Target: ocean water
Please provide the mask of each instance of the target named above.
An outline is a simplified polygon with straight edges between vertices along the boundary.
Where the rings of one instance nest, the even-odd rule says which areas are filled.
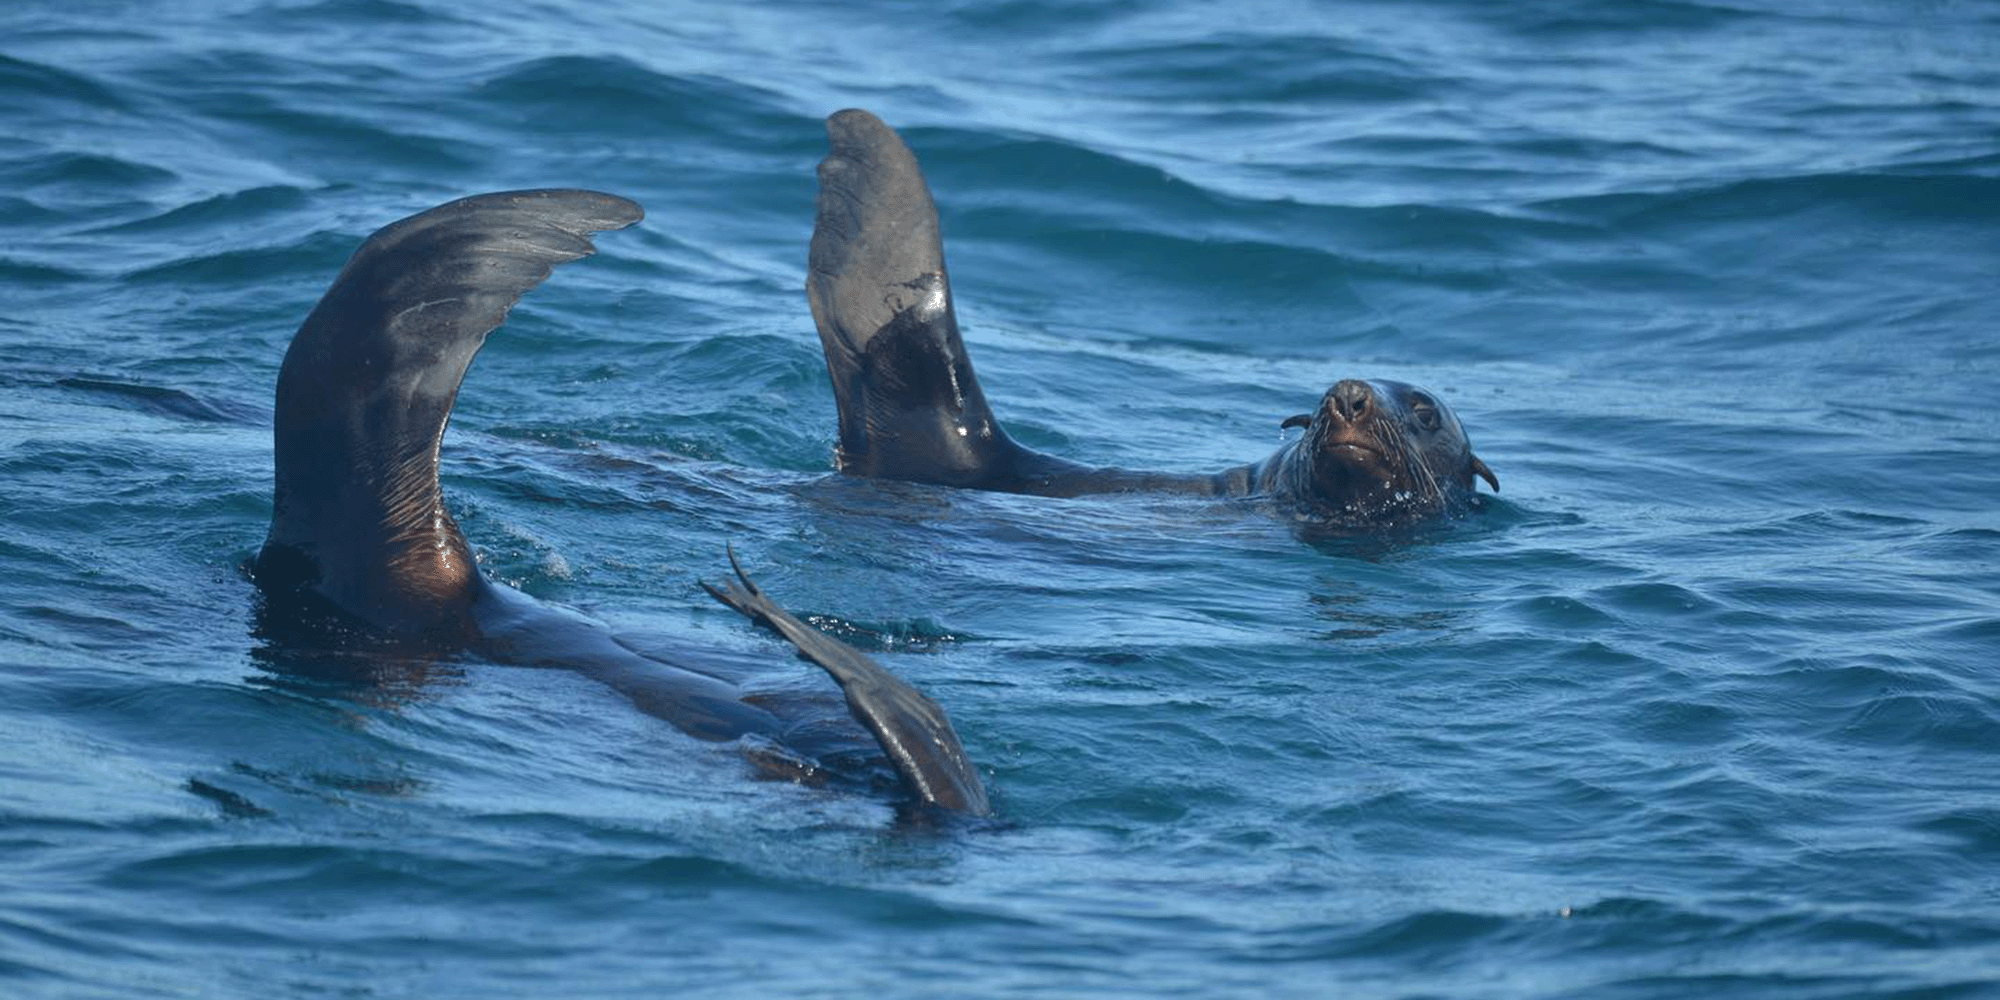
[[[2000,4],[1988,2],[1091,0],[453,4],[435,0],[13,0],[0,7],[0,925],[0,997],[2000,997]],[[898,823],[893,795],[755,780],[738,749],[694,742],[581,677],[477,662],[314,670],[267,649],[243,571],[269,519],[271,389],[289,336],[360,239],[395,218],[477,191],[548,185],[597,187],[642,201],[650,216],[530,294],[473,365],[445,445],[446,491],[489,575],[652,640],[764,659],[769,691],[838,705],[831,684],[696,587],[724,574],[727,542],[781,602],[868,651],[946,704],[996,799],[995,821],[939,830]],[[1129,495],[1059,501],[849,479],[832,472],[833,401],[801,287],[825,114],[852,105],[877,111],[917,149],[941,208],[962,323],[995,410],[1019,440],[1079,462],[1201,472],[1268,454],[1282,421],[1343,376],[1427,384],[1452,403],[1504,490],[1475,515],[1391,539],[1318,538],[1257,505]]]

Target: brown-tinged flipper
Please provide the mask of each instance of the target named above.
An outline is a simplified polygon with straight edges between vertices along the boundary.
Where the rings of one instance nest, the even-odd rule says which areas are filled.
[[[956,322],[936,208],[915,156],[897,134],[868,111],[849,108],[826,120],[831,149],[818,169],[820,184],[807,283],[808,299],[823,345],[839,411],[841,469],[857,474],[958,485],[980,485],[1014,476],[1021,449],[996,424],[975,376]]]
[[[920,799],[944,808],[981,816],[990,814],[990,805],[975,767],[966,756],[944,710],[931,699],[898,678],[858,650],[803,623],[775,603],[754,584],[737,561],[732,548],[729,557],[738,579],[719,587],[703,582],[703,587],[717,599],[747,617],[775,631],[795,647],[801,657],[825,669],[843,688],[851,714],[874,734],[895,769]]]
[[[593,253],[590,234],[636,223],[643,211],[627,199],[577,189],[486,194],[451,202],[387,226],[362,243],[293,339],[280,372],[275,424],[276,492],[271,529],[253,570],[268,598],[259,613],[283,622],[295,613],[333,610],[434,652],[455,646],[509,664],[572,669],[625,693],[638,707],[703,740],[779,734],[782,721],[744,700],[733,684],[693,663],[652,655],[615,637],[594,622],[483,579],[459,530],[444,507],[438,477],[439,446],[458,391],[474,355],[519,299],[560,264]],[[779,631],[841,682],[854,715],[869,727],[922,800],[979,815],[988,811],[987,799],[941,709],[857,652],[809,629],[771,603],[746,579],[715,595]]]
[[[644,216],[638,204],[616,196],[583,190],[532,190],[470,196],[384,226],[356,251],[291,342],[279,375],[275,416],[276,491],[271,529],[254,571],[268,590],[312,593],[379,628],[443,634],[464,632],[471,600],[484,585],[466,543],[444,506],[438,481],[438,447],[463,376],[477,350],[523,294],[549,276],[554,266],[593,253],[590,233],[627,226]]]

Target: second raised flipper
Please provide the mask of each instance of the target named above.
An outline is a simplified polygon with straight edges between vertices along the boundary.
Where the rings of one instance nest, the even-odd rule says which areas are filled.
[[[976,770],[965,753],[942,707],[858,650],[803,623],[768,598],[744,572],[731,551],[730,558],[739,582],[733,581],[718,587],[703,582],[703,587],[719,601],[778,633],[797,649],[801,657],[825,669],[842,686],[851,715],[873,733],[892,764],[919,799],[944,808],[981,816],[990,814],[990,805]]]
[[[984,488],[1016,477],[1019,448],[995,422],[977,380],[957,326],[935,205],[914,155],[898,135],[869,112],[850,108],[827,119],[830,151],[818,170],[820,185],[807,284],[808,299],[822,341],[839,412],[839,464],[844,471],[860,475]]]

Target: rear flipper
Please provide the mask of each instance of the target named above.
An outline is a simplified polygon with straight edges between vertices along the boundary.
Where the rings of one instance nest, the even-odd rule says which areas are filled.
[[[358,248],[291,341],[277,383],[274,428],[275,489],[271,527],[254,574],[268,592],[319,598],[377,627],[398,631],[461,635],[470,630],[468,611],[482,584],[470,550],[444,506],[438,479],[438,448],[462,380],[477,351],[521,296],[551,275],[553,267],[593,253],[591,233],[625,227],[644,215],[637,203],[599,192],[558,189],[504,192],[458,199],[381,228]]]
[[[976,379],[956,323],[935,205],[914,155],[897,134],[869,112],[849,108],[826,120],[831,149],[819,168],[820,187],[806,290],[827,360],[839,413],[839,467],[854,474],[963,486],[986,486],[1014,475],[1020,450],[995,423]]]
[[[703,587],[721,602],[778,633],[796,647],[801,657],[825,669],[842,686],[851,714],[875,735],[889,760],[920,799],[944,808],[981,816],[991,814],[983,784],[964,751],[943,709],[928,697],[896,677],[861,652],[804,624],[768,598],[745,574],[731,550],[730,559],[741,585],[731,581],[719,588],[704,582]]]

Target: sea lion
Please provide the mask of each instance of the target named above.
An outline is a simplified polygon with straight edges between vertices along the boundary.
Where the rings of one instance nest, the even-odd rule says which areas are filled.
[[[673,662],[638,650],[579,613],[542,603],[483,576],[444,502],[438,478],[440,443],[471,358],[523,294],[549,276],[554,266],[593,253],[591,233],[626,227],[644,216],[637,203],[584,190],[533,190],[480,195],[451,202],[391,224],[362,243],[292,340],[281,368],[276,394],[274,510],[268,536],[251,569],[269,607],[297,614],[328,614],[443,649],[466,649],[501,663],[573,669],[625,693],[640,708],[703,740],[730,740],[752,734],[782,737],[784,720],[742,699],[742,691],[698,662]],[[870,731],[917,800],[962,813],[988,813],[984,788],[941,707],[858,651],[804,625],[755,588],[730,553],[739,582],[706,589],[724,604],[777,632],[842,685],[850,713]]]
[[[1471,503],[1476,475],[1498,491],[1497,477],[1472,451],[1464,428],[1439,397],[1417,387],[1388,380],[1342,380],[1327,391],[1314,411],[1282,421],[1306,432],[1260,461],[1204,475],[1088,467],[1031,450],[1013,441],[993,418],[958,330],[934,201],[914,155],[896,132],[867,111],[849,108],[826,119],[831,150],[820,165],[816,221],[809,254],[807,293],[834,387],[840,425],[836,464],[845,473],[1017,493],[1063,496],[1124,491],[1153,491],[1268,498],[1321,520],[1353,524],[1402,523],[1460,509]]]

